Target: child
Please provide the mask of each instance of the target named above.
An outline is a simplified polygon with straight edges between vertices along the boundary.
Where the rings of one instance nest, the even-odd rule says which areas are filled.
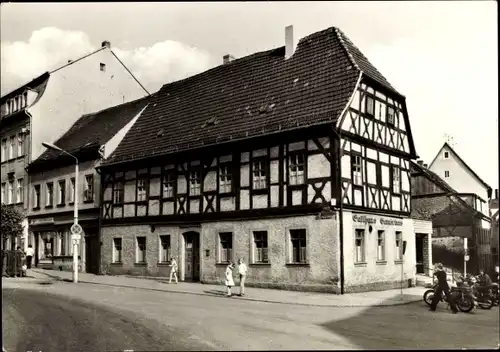
[[[169,284],[171,283],[172,279],[172,277],[175,277],[175,283],[178,284],[178,280],[177,273],[178,266],[176,260],[173,258],[171,258],[170,262],[170,266],[171,270],[170,273]]]
[[[232,286],[234,286],[233,275],[232,277],[234,267],[234,263],[230,262],[226,268],[225,275],[225,284],[227,288],[227,296],[230,297],[232,296],[231,291]]]

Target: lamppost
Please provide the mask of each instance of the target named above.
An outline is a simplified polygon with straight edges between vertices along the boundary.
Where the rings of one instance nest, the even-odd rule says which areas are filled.
[[[43,142],[42,145],[48,149],[54,150],[68,155],[75,159],[75,170],[74,197],[74,223],[71,228],[72,235],[73,253],[73,282],[76,283],[78,282],[78,247],[81,236],[82,229],[78,222],[78,181],[79,165],[78,160],[75,156],[68,152],[60,148],[53,144]]]

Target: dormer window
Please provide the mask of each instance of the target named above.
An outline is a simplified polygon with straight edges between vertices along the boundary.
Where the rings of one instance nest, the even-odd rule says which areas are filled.
[[[444,153],[444,159],[448,159],[449,157],[449,153],[450,152],[446,151]]]

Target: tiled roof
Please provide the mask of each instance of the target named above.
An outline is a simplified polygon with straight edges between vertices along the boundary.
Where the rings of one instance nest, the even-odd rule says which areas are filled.
[[[74,123],[70,129],[60,138],[53,144],[68,152],[74,154],[90,149],[97,149],[108,141],[138,114],[149,102],[151,98],[148,96],[143,98],[109,108],[93,113],[84,115]],[[48,149],[29,166],[31,167],[57,159],[62,156],[60,152]]]
[[[254,54],[228,63],[183,80],[164,85],[115,151],[103,164],[113,164],[167,154],[225,142],[265,135],[308,126],[335,122],[350,99],[360,75],[360,69],[373,79],[394,90],[343,33],[332,27],[300,39],[293,57],[284,59],[285,47]]]

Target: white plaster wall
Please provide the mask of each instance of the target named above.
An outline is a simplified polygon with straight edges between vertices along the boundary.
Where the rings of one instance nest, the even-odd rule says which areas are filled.
[[[137,83],[116,59],[108,48],[101,51],[51,74],[45,91],[38,103],[28,109],[32,116],[31,136],[32,140],[32,160],[38,158],[45,149],[40,143],[45,142],[53,143],[62,136],[81,115],[94,112],[140,98],[147,94]],[[105,73],[100,70],[100,63],[104,63],[106,67]]]
[[[142,113],[146,108],[147,106],[140,112],[114,136],[107,142],[106,143],[104,149],[104,158],[106,158],[110,156],[118,146],[123,139],[124,137],[137,120]]]

